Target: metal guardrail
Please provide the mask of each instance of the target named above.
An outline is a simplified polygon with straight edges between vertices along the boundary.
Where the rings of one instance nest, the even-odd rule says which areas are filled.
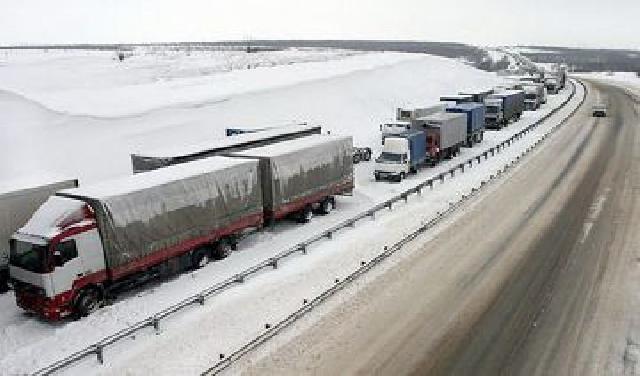
[[[130,337],[137,332],[147,328],[153,328],[158,332],[160,321],[188,307],[195,305],[204,305],[207,298],[220,293],[235,285],[244,283],[247,278],[266,269],[277,269],[280,261],[296,254],[306,254],[309,245],[324,239],[331,239],[333,234],[345,228],[354,227],[355,223],[366,218],[375,218],[376,213],[385,209],[392,209],[393,205],[400,201],[407,201],[409,196],[413,194],[421,194],[428,186],[431,190],[436,181],[444,183],[446,176],[454,177],[458,170],[464,173],[466,166],[472,167],[474,163],[478,164],[504,149],[547,120],[571,101],[576,93],[575,85],[572,81],[572,91],[568,98],[546,115],[499,144],[459,164],[444,172],[425,180],[419,184],[405,191],[311,237],[235,275],[179,302],[145,319],[102,339],[94,344],[89,346],[34,372],[33,375],[49,375],[79,362],[90,356],[95,356],[100,365],[104,363],[104,349],[122,340]],[[457,206],[453,206],[444,213],[447,213]],[[567,118],[574,114],[576,109]],[[584,97],[579,106],[584,102]]]

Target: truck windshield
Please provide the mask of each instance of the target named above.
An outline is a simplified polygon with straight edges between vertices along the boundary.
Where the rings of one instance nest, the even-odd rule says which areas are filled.
[[[486,109],[486,113],[494,114],[498,113],[498,107],[496,106],[487,106]]]
[[[379,162],[381,162],[398,163],[402,161],[403,154],[399,154],[393,153],[383,152],[378,159]]]
[[[12,240],[10,243],[10,264],[17,267],[36,273],[45,273],[49,271],[47,260],[48,248],[43,245],[34,244],[17,240]]]

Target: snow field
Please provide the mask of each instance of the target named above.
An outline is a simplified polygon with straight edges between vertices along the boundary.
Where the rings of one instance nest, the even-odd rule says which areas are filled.
[[[195,308],[187,312],[184,319],[176,317],[162,323],[162,332],[159,337],[150,331],[137,337],[133,349],[125,344],[109,351],[107,368],[97,370],[108,375],[113,373],[144,374],[154,370],[157,358],[168,359],[162,362],[167,374],[188,370],[199,372],[215,363],[219,354],[229,354],[256,336],[264,332],[266,323],[274,324],[299,308],[304,300],[313,298],[333,285],[335,278],[342,279],[359,267],[361,261],[367,261],[379,254],[384,246],[392,243],[418,227],[420,222],[425,222],[449,207],[449,203],[455,202],[512,161],[550,129],[561,121],[578,104],[583,94],[579,88],[576,97],[566,108],[560,111],[550,120],[526,135],[513,146],[451,179],[447,178],[443,184],[436,183],[433,190],[426,190],[422,196],[411,196],[407,204],[399,203],[390,211],[377,215],[375,220],[361,220],[356,226],[356,230],[342,231],[334,235],[334,239],[318,243],[310,248],[307,256],[297,256],[280,264],[276,272],[266,272],[247,280],[244,285],[235,288],[213,299],[202,308]],[[415,183],[431,175],[432,171],[424,171],[413,179]],[[524,122],[510,127],[523,129]],[[479,151],[466,149],[472,154],[476,155]]]

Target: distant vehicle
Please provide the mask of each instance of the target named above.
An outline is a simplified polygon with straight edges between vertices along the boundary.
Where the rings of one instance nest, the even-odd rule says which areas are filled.
[[[409,130],[405,132],[386,136],[381,154],[376,160],[374,175],[376,181],[384,179],[400,182],[410,173],[415,173],[425,162],[427,155],[426,136],[423,131]]]
[[[457,95],[453,95],[441,96],[440,99],[441,102],[450,103],[448,104],[453,105],[463,103],[469,103],[473,102],[474,98],[472,95],[471,95],[455,94]]]
[[[608,106],[605,104],[599,103],[601,104],[597,104],[592,107],[592,116],[595,117],[607,117],[608,113]]]
[[[444,104],[435,105],[421,108],[409,109],[398,108],[396,112],[396,120],[400,121],[409,122],[416,119],[436,113],[445,111],[447,106]]]
[[[485,89],[487,90],[468,91],[464,91],[459,93],[460,95],[471,96],[472,100],[473,103],[477,103],[484,104],[484,100],[490,95],[494,93],[494,89]]]
[[[302,123],[243,134],[225,138],[221,140],[219,138],[202,141],[196,144],[188,145],[177,145],[163,149],[143,150],[131,155],[133,173],[145,172],[177,164],[184,163],[208,157],[236,151],[240,151],[293,139],[321,133],[321,126],[315,126]]]
[[[525,96],[523,91],[519,90],[506,90],[490,95],[485,101],[486,108],[485,123],[486,128],[498,129],[498,130],[506,126],[511,122],[520,118],[524,110],[524,100]]]
[[[472,147],[475,143],[480,143],[483,139],[485,124],[485,114],[486,110],[484,104],[474,103],[462,103],[452,107],[448,108],[446,112],[459,113],[464,113],[467,117],[467,128],[466,147]]]
[[[353,163],[356,164],[361,162],[362,161],[370,161],[371,159],[372,153],[371,148],[367,147],[354,147],[353,150]]]
[[[559,93],[560,87],[560,86],[558,78],[554,77],[549,77],[545,79],[545,84],[548,94],[554,95]]]
[[[545,95],[545,84],[539,84],[531,82],[523,85],[523,89],[525,94],[525,110],[531,111],[535,111],[539,109],[542,104],[546,102]]]
[[[327,215],[335,206],[335,195],[351,193],[354,187],[351,137],[313,135],[307,137],[235,153],[231,157],[217,156],[78,188],[60,191],[46,201],[28,222],[14,234],[11,240],[10,270],[18,306],[49,320],[58,320],[66,316],[84,316],[99,308],[107,297],[158,276],[168,276],[184,270],[202,267],[212,259],[226,257],[248,231],[283,218],[294,218],[301,222],[309,222],[314,212]]]
[[[58,180],[54,179],[47,181],[43,181],[39,178],[37,182],[16,181],[8,183],[4,183],[0,190],[0,293],[8,291],[9,267],[9,240],[15,231],[26,224],[29,219],[38,208],[44,202],[57,191],[78,186],[78,180],[73,179],[65,180]]]

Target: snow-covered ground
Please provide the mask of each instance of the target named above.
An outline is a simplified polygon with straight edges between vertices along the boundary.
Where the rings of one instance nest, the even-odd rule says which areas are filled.
[[[126,116],[107,119],[58,113],[11,93],[0,94],[1,130],[10,140],[1,157],[15,164],[1,166],[0,179],[22,172],[57,171],[76,174],[83,182],[131,173],[128,154],[140,146],[163,146],[219,138],[226,126],[273,124],[295,120],[321,124],[333,133],[353,135],[356,143],[379,149],[379,124],[395,114],[395,107],[410,107],[434,104],[441,94],[493,86],[501,81],[498,77],[451,60],[429,56],[398,54],[366,54],[321,63],[304,63],[264,69],[261,74],[268,76],[272,69],[296,70],[296,65],[316,64],[326,70],[322,79],[302,80],[287,86],[267,86],[258,91],[230,92],[227,101],[217,103],[178,105],[168,97],[163,108],[135,116]],[[195,307],[162,323],[161,333],[144,332],[105,351],[107,365],[97,368],[93,358],[70,370],[69,374],[110,373],[153,374],[198,373],[214,362],[219,353],[229,353],[261,331],[267,322],[273,323],[298,308],[304,298],[311,298],[354,269],[361,260],[368,260],[381,249],[415,227],[417,222],[442,210],[510,160],[539,135],[569,112],[569,108],[560,111],[553,119],[513,147],[424,194],[371,221],[363,221],[353,229],[336,235],[333,240],[318,243],[311,248],[309,255],[296,257],[282,264],[277,271],[265,273],[211,300],[203,307]],[[73,352],[209,286],[225,279],[270,256],[400,192],[505,139],[554,108],[568,95],[568,91],[553,97],[542,110],[534,113],[527,112],[521,121],[499,132],[488,132],[482,145],[472,149],[463,149],[461,157],[432,169],[427,169],[399,184],[375,183],[372,174],[372,162],[356,166],[356,191],[353,197],[339,198],[337,211],[328,216],[315,218],[309,225],[285,223],[246,238],[232,256],[198,271],[134,291],[113,304],[80,321],[51,324],[26,316],[16,307],[11,294],[0,297],[0,373],[27,373]],[[365,58],[357,68],[337,74],[335,65],[341,63],[352,66],[354,59]],[[393,55],[396,61],[374,66],[370,63],[377,57],[384,60]],[[73,59],[67,59],[68,69],[76,65]],[[181,87],[187,97],[190,87]],[[249,75],[259,70],[242,71]]]
[[[25,87],[49,86],[53,89],[43,91],[45,97],[58,90],[62,102],[74,98],[82,105],[82,95],[78,98],[72,84],[62,85],[57,75],[65,76],[77,69],[91,72],[102,69],[120,70],[119,63],[108,58],[63,57],[50,63],[55,69],[37,59],[20,64],[0,67],[0,131],[4,142],[0,152],[0,179],[47,172],[80,178],[80,184],[131,173],[130,154],[136,150],[199,142],[222,137],[225,127],[240,126],[257,127],[304,121],[322,126],[333,133],[353,135],[358,145],[376,145],[379,140],[378,125],[394,115],[396,107],[424,106],[437,102],[440,94],[489,87],[501,81],[495,74],[480,71],[452,60],[425,55],[390,53],[372,53],[335,59],[322,63],[314,62],[238,71],[207,76],[197,81],[224,80],[227,75],[256,78],[256,82],[248,84],[249,92],[229,81],[228,92],[216,87],[178,85],[168,96],[163,90],[164,82],[157,82],[157,94],[153,84],[145,83],[162,108],[141,114],[107,118],[59,113],[46,108],[52,104],[39,100],[37,93],[28,99],[13,92],[4,79],[16,74],[10,81]],[[138,85],[128,85],[136,77],[132,73],[122,86],[115,86],[113,90],[124,90],[125,102],[146,101],[145,97],[137,97]],[[104,94],[102,81],[110,81],[97,74],[95,84],[91,74],[81,74],[83,85],[96,86],[96,92]],[[211,101],[198,101],[177,105],[178,101],[202,94],[203,89]],[[120,109],[103,94],[105,111],[114,115]],[[279,77],[288,77],[288,86],[271,84]],[[23,70],[32,73],[20,75]]]

